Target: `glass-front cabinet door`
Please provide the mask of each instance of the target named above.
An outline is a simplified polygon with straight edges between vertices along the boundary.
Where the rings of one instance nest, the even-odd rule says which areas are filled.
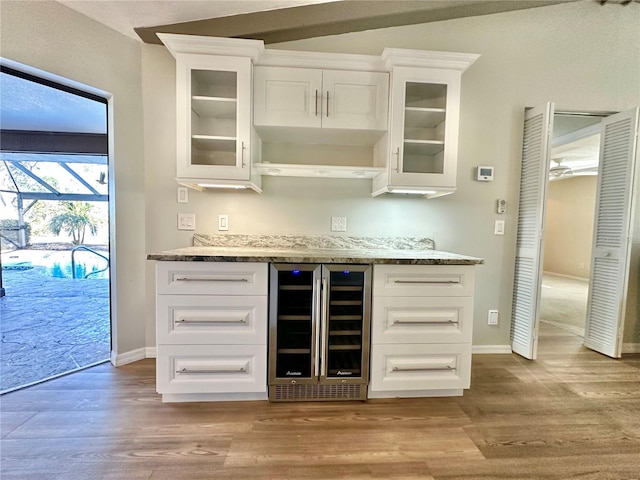
[[[182,178],[196,178],[206,183],[209,179],[214,185],[217,181],[232,180],[249,180],[251,172],[251,80],[252,64],[250,58],[214,57],[204,55],[190,54],[181,56],[177,60],[177,127],[178,132],[177,145],[177,177]]]
[[[396,67],[392,73],[392,111],[390,125],[391,135],[389,185],[397,187],[435,187],[456,188],[456,175],[460,81],[460,72],[404,67]]]

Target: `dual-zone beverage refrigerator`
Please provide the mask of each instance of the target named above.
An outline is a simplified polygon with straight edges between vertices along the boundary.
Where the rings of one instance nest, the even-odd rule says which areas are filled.
[[[332,400],[366,400],[369,371],[370,322],[371,300],[371,269],[370,265],[298,264],[271,264],[270,271],[269,349],[269,401]]]

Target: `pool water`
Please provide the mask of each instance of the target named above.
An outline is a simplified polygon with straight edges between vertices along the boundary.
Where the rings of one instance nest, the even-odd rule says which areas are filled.
[[[29,270],[38,267],[45,267],[36,269],[44,275],[57,278],[73,278],[71,256],[71,251],[24,250],[16,250],[2,255],[2,268],[6,270]],[[89,274],[88,279],[101,278],[109,278],[109,269],[100,272],[108,266],[108,262],[94,253],[78,249],[74,254],[76,278],[83,279]],[[108,257],[108,252],[100,251],[100,255]]]

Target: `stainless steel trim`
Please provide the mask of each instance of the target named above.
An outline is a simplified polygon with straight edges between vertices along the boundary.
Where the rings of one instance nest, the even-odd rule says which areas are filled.
[[[459,281],[451,280],[443,281],[421,280],[394,280],[394,283],[401,284],[458,284],[462,283],[458,280]]]
[[[322,280],[322,299],[321,322],[322,348],[322,356],[323,360],[322,365],[321,374],[322,378],[327,376],[327,343],[328,339],[327,324],[328,311],[329,307],[328,302],[328,280],[325,276]]]
[[[180,369],[176,370],[176,374],[206,374],[229,373],[244,373],[247,371],[245,367],[240,367],[237,369],[197,369],[193,370],[185,368]]]
[[[313,316],[312,324],[315,330],[315,356],[314,371],[315,377],[319,377],[320,361],[320,329],[317,320],[319,314],[321,310],[321,280],[317,278],[316,283],[316,288],[314,294],[314,304],[315,310]]]
[[[247,283],[250,281],[246,278],[223,278],[201,277],[175,277],[174,281],[184,281],[188,282],[193,281],[218,282],[238,282]]]

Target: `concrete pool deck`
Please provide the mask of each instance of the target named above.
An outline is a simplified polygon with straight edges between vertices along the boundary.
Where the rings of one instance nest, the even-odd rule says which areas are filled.
[[[109,359],[110,353],[110,321],[109,278],[72,279],[47,276],[44,271],[47,267],[35,266],[26,270],[3,269],[3,286],[7,294],[0,299],[0,392],[4,392]]]

